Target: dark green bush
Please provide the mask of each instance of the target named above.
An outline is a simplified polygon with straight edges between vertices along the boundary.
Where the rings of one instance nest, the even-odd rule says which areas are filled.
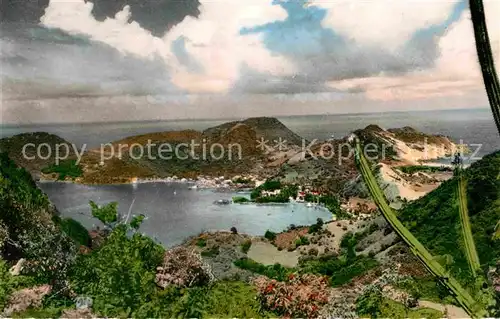
[[[246,254],[249,250],[252,244],[252,241],[250,240],[246,240],[241,246],[241,248],[242,252]]]
[[[69,218],[65,218],[60,221],[60,226],[63,232],[65,233],[77,243],[84,246],[90,247],[92,242],[88,230],[81,224],[77,221],[73,219]]]
[[[271,266],[267,266],[254,261],[254,260],[247,258],[241,258],[233,263],[238,267],[256,273],[266,276],[269,278],[278,280],[279,281],[283,281],[287,280],[289,275],[293,273],[293,269],[285,267],[279,264],[276,264]]]
[[[277,234],[274,232],[267,230],[264,235],[265,238],[271,241],[274,241],[276,238]]]

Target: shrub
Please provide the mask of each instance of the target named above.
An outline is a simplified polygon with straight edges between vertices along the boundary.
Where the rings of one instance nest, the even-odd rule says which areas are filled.
[[[133,229],[138,230],[139,228],[142,224],[145,218],[145,215],[141,214],[139,215],[134,217],[130,223],[130,225]]]
[[[233,228],[232,226],[230,230],[232,234],[237,234],[238,232],[236,228],[236,227],[233,226]]]
[[[357,299],[356,304],[356,310],[359,315],[367,315],[371,317],[376,318],[380,315],[381,310],[382,298],[382,291],[376,287],[375,287],[365,292]]]
[[[290,274],[286,282],[280,282],[263,277],[259,277],[254,281],[259,292],[259,298],[262,304],[265,308],[285,317],[296,317],[311,318],[318,317],[320,309],[327,303],[329,298],[328,287],[326,278],[312,275],[300,275]]]
[[[180,287],[188,287],[207,284],[214,280],[211,271],[210,266],[204,263],[200,255],[183,247],[176,247],[166,252],[161,267],[157,267],[156,281],[157,285],[165,289],[165,288],[172,285]]]
[[[97,205],[95,202],[91,201],[90,202],[92,216],[98,219],[103,223],[106,224],[110,224],[116,222],[118,218],[117,208],[118,204],[117,202],[113,202],[106,205],[102,206]]]
[[[316,223],[310,226],[308,230],[308,233],[316,233],[322,230],[322,228],[324,224],[323,220],[320,218],[318,218]]]
[[[325,256],[312,260],[307,260],[301,263],[300,268],[302,273],[309,273],[327,276],[330,277],[330,282],[332,286],[340,286],[350,281],[354,278],[379,265],[378,262],[373,258],[364,256],[360,256],[353,258],[346,258],[346,256],[335,257],[334,254],[330,256]]]
[[[91,247],[91,238],[87,229],[77,221],[73,219],[69,218],[65,218],[60,221],[61,230],[65,233],[77,243],[84,246]]]
[[[271,241],[274,241],[276,239],[277,235],[276,233],[271,231],[267,230],[264,235],[265,238]]]
[[[309,245],[310,242],[309,241],[306,236],[300,236],[295,242],[295,246],[298,247],[304,245]]]
[[[198,238],[196,244],[197,246],[202,248],[206,246],[207,244],[206,245],[206,240],[202,238]]]
[[[242,252],[246,254],[249,250],[252,244],[252,241],[250,240],[246,240],[241,246],[241,248]]]
[[[155,243],[149,238],[138,233],[128,236],[128,229],[126,225],[119,225],[110,234],[99,248],[86,255],[80,255],[70,274],[71,287],[76,294],[88,296],[93,298],[93,310],[103,316],[130,316],[131,312],[147,301],[156,290],[155,279],[156,268],[161,263],[164,252],[163,248]]]
[[[246,203],[251,201],[247,198],[242,196],[236,196],[232,198],[234,204],[235,203]]]
[[[262,311],[259,300],[257,298],[257,289],[247,283],[231,281],[220,281],[205,287],[196,287],[188,289],[180,289],[172,286],[164,290],[157,292],[148,303],[143,304],[132,316],[138,318],[252,318],[271,317],[271,314],[267,314]]]
[[[10,275],[8,267],[6,263],[1,259],[0,260],[0,309],[4,308],[7,302],[9,297],[13,290],[12,280],[12,276]]]
[[[218,246],[214,246],[210,248],[201,252],[201,256],[206,257],[214,257],[218,255],[219,253],[219,248]]]
[[[269,278],[275,279],[279,281],[283,281],[287,279],[288,275],[292,273],[293,269],[288,268],[281,265],[277,264],[271,266],[267,266],[259,263],[249,258],[241,258],[233,263],[238,267],[256,273],[263,275]]]
[[[318,249],[314,248],[311,248],[308,253],[309,255],[313,256],[317,256],[318,254]]]

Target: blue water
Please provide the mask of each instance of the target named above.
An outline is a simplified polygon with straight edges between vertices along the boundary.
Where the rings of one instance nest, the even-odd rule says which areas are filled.
[[[240,194],[207,190],[189,190],[187,184],[173,183],[149,183],[134,185],[111,185],[91,186],[67,183],[39,183],[42,189],[56,206],[63,216],[73,218],[90,228],[98,223],[90,214],[89,201],[92,200],[99,204],[104,204],[115,201],[119,203],[119,212],[123,215],[127,214],[133,201],[132,214],[143,214],[147,217],[140,230],[150,236],[155,238],[168,247],[179,244],[188,237],[198,234],[203,231],[223,230],[228,231],[234,226],[239,232],[254,235],[263,235],[267,229],[277,232],[285,230],[290,224],[301,225],[309,225],[315,223],[318,217],[328,222],[332,216],[330,212],[322,208],[308,208],[301,204],[286,204],[266,205],[244,204],[217,205],[213,202],[220,199],[229,199]]]

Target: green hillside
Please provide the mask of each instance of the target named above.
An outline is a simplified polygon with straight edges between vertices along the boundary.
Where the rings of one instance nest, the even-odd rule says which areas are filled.
[[[463,282],[468,282],[471,276],[464,251],[464,243],[460,229],[459,202],[456,191],[459,178],[456,177],[445,182],[438,188],[424,197],[411,203],[399,212],[399,218],[418,239],[435,255],[451,255],[453,259],[451,270],[454,275]],[[481,160],[471,165],[464,173],[467,184],[468,209],[472,226],[472,231],[483,270],[487,271],[489,265],[494,265],[496,260],[500,259],[500,241],[493,239],[496,224],[500,219],[500,152],[496,152],[485,157]]]

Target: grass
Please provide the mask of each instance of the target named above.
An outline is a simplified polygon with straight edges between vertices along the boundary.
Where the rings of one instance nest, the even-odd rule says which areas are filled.
[[[382,301],[380,311],[380,318],[417,318],[436,319],[443,318],[443,313],[434,309],[427,308],[413,309],[409,309],[402,304],[392,300],[385,298]]]

